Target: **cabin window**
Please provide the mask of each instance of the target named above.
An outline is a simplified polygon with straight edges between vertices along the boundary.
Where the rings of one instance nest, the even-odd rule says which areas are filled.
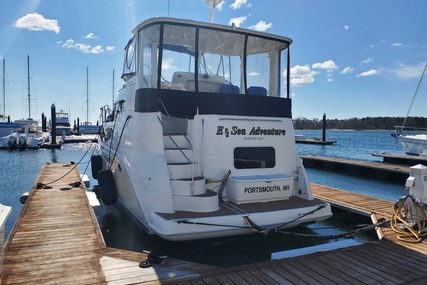
[[[154,25],[145,29],[140,32],[141,46],[143,51],[143,55],[140,59],[139,69],[141,70],[142,88],[157,88],[157,69],[158,49],[160,34],[160,29],[159,25]]]
[[[122,78],[126,81],[133,77],[134,76],[136,71],[135,66],[136,66],[135,59],[135,53],[136,55],[135,46],[135,38],[132,38],[128,43],[126,47],[125,48],[125,57],[123,65],[123,73]]]
[[[199,36],[199,67],[198,85],[199,91],[204,92],[216,93],[224,91],[235,93],[240,93],[242,80],[241,71],[243,50],[244,46],[244,35],[230,33],[221,31],[206,29],[200,29]]]
[[[164,25],[163,40],[163,50],[161,68],[161,89],[168,89],[192,91],[195,91],[195,78],[194,57],[195,49],[196,29],[191,27],[172,25]]]
[[[237,169],[248,169],[269,168],[274,168],[275,164],[275,149],[272,147],[238,147],[234,149],[234,167]]]
[[[279,85],[280,91],[280,96],[286,98],[290,98],[290,92],[288,82],[290,79],[290,74],[288,73],[289,55],[289,48],[286,48],[280,52],[280,87]]]

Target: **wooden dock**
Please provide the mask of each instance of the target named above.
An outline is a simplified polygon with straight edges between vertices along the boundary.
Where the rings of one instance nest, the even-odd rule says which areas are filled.
[[[389,164],[380,162],[370,162],[327,157],[318,156],[302,155],[303,163],[305,167],[314,168],[357,176],[361,176],[376,179],[399,183],[403,185],[409,175],[410,170],[409,166]]]
[[[106,247],[97,221],[93,211],[89,204],[84,185],[79,186],[80,176],[76,164],[45,164],[5,244],[3,272],[1,278],[1,284],[94,284],[133,284],[137,282],[147,282],[165,279],[195,278],[199,270],[206,270],[209,266],[192,264],[175,260],[169,260],[164,264],[145,269],[139,268],[139,263],[146,260],[147,254],[110,248]]]
[[[47,284],[179,284],[183,285],[196,284],[427,284],[427,241],[416,244],[402,242],[398,240],[395,233],[389,228],[382,229],[386,239],[355,246],[283,259],[250,264],[229,268],[221,268],[172,259],[167,259],[162,263],[149,268],[140,268],[138,263],[145,260],[146,254],[110,248],[106,247],[92,209],[89,205],[85,188],[75,187],[80,178],[78,170],[71,164],[45,164],[14,226],[5,246],[4,266],[0,284]],[[373,213],[379,218],[384,217],[389,219],[393,208],[393,203],[312,183],[313,195],[336,206],[366,215]]]
[[[360,245],[323,252],[318,252],[307,255],[246,265],[212,272],[204,272],[198,279],[171,283],[179,285],[204,284],[341,284],[427,284],[427,240],[417,244],[399,241],[395,232],[390,228],[382,228],[385,239]],[[311,184],[314,196],[329,202],[335,206],[368,216],[374,213],[378,219],[383,217],[389,220],[393,209],[393,203],[388,201],[368,197],[316,184]]]
[[[427,166],[427,156],[423,155],[417,156],[415,155],[397,154],[380,153],[376,154],[375,153],[371,156],[378,157],[382,157],[384,163],[397,164],[413,166],[413,165],[422,164]]]

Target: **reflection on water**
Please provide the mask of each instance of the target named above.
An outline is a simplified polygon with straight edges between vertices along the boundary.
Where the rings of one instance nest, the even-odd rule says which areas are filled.
[[[58,163],[58,161],[57,150],[53,149],[51,150],[50,151],[50,161],[53,163]]]

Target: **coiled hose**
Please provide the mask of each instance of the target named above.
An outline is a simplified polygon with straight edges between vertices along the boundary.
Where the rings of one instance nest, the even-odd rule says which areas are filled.
[[[409,187],[406,187],[404,193],[394,205],[394,207],[390,225],[393,230],[398,234],[397,238],[402,241],[406,242],[417,243],[421,242],[425,237],[427,235],[426,228],[427,217],[426,212],[427,209],[426,206],[419,198],[409,194]]]

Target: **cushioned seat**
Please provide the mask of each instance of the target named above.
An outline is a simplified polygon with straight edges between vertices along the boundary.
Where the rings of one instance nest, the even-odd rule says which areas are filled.
[[[240,92],[240,90],[238,86],[231,85],[229,84],[224,84],[226,85],[221,85],[219,89],[219,93],[228,94],[239,94]]]
[[[247,94],[250,95],[267,96],[267,92],[266,88],[257,86],[252,86],[247,89]]]

